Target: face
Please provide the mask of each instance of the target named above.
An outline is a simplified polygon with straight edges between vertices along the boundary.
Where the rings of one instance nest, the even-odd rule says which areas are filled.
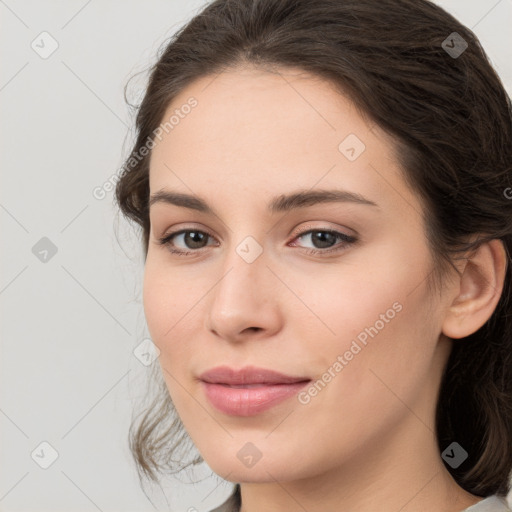
[[[211,469],[232,481],[290,480],[314,476],[358,460],[400,448],[391,437],[400,432],[401,443],[422,439],[429,432],[425,425],[434,415],[437,388],[447,351],[439,341],[443,297],[428,290],[427,279],[433,269],[418,197],[405,184],[390,140],[380,128],[365,120],[350,101],[321,79],[290,68],[275,74],[247,67],[200,79],[183,91],[168,108],[163,123],[179,110],[179,121],[163,132],[152,152],[150,169],[151,229],[144,278],[144,309],[151,337],[160,351],[160,364],[171,398],[187,431]],[[186,194],[207,204],[201,209],[170,194]],[[314,194],[307,200],[282,200],[299,192]],[[277,377],[253,369],[267,369],[291,378]],[[228,367],[232,372],[209,372],[220,367]],[[184,107],[194,97],[194,108]]]

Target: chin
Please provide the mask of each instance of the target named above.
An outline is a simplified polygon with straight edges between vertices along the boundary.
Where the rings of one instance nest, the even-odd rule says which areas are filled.
[[[202,453],[202,457],[213,471],[223,478],[234,483],[243,482],[264,483],[269,482],[298,480],[311,476],[311,470],[314,465],[314,461],[308,461],[307,457],[297,449],[290,449],[299,460],[293,461],[294,456],[289,454],[283,447],[263,446],[263,441],[259,443],[261,449],[257,449],[258,442],[253,444],[249,441],[236,442],[231,446],[224,446],[219,450],[208,450],[208,453]]]

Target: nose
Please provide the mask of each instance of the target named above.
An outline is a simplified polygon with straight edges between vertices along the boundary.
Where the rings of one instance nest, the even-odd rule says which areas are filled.
[[[282,322],[281,311],[279,307],[279,293],[275,292],[280,282],[267,265],[268,261],[264,252],[257,258],[250,263],[233,250],[222,266],[222,272],[208,297],[206,321],[206,328],[218,337],[230,342],[239,342],[257,335],[258,339],[273,335],[279,330]]]

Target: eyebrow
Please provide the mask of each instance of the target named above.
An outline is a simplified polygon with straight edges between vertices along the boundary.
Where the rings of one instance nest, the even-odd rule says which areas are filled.
[[[300,190],[287,194],[282,194],[271,199],[267,207],[270,213],[285,212],[295,209],[310,207],[315,205],[324,203],[343,202],[353,203],[372,206],[381,209],[376,203],[367,199],[360,194],[344,190],[329,190],[317,189],[315,190]],[[163,189],[153,194],[150,198],[149,207],[157,203],[172,204],[177,206],[199,211],[208,214],[216,214],[204,199],[193,195]]]

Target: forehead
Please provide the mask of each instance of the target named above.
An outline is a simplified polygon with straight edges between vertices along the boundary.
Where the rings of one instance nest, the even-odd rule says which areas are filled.
[[[288,69],[273,73],[249,67],[201,77],[186,88],[171,102],[162,120],[162,125],[172,117],[174,121],[163,131],[152,152],[150,171],[150,188],[152,193],[163,188],[204,195],[210,190],[224,190],[232,201],[235,193],[241,206],[279,192],[299,188],[342,188],[389,201],[391,207],[399,199],[410,204],[416,200],[401,177],[391,138],[376,125],[363,117],[348,98],[337,91],[329,82],[300,70]],[[192,97],[196,105],[192,108],[185,107],[191,103]]]

